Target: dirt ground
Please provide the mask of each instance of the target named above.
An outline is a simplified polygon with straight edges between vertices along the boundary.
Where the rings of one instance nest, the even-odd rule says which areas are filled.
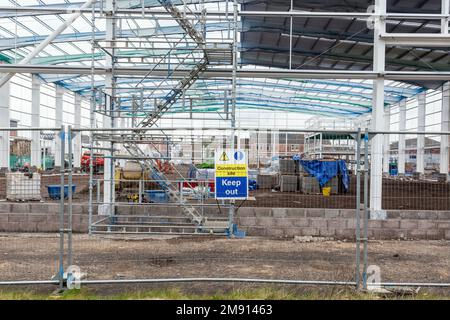
[[[445,182],[429,181],[389,179],[384,178],[382,188],[382,206],[384,209],[399,210],[450,210],[450,184]],[[242,206],[265,207],[319,208],[351,209],[355,208],[356,198],[356,176],[351,176],[348,192],[331,196],[325,197],[319,194],[305,194],[294,192],[289,193],[285,192],[274,192],[269,189],[262,189],[250,192],[250,195],[255,197],[257,201],[246,201]],[[360,198],[362,204],[363,198],[363,179],[361,179],[361,191]]]
[[[382,188],[382,208],[390,210],[450,210],[450,183],[433,181],[389,179],[384,177]],[[351,209],[355,208],[356,198],[356,176],[351,176],[348,192],[336,195],[325,197],[320,194],[303,194],[299,192],[285,192],[273,191],[269,189],[261,189],[254,191],[250,191],[250,196],[256,200],[246,201],[241,206],[248,207],[272,207],[295,208],[322,208]],[[74,199],[75,202],[87,202],[88,198],[87,187],[81,187],[82,192],[76,192]],[[123,202],[127,202],[127,192],[116,191],[117,200]],[[363,201],[363,178],[361,178],[361,192],[360,196],[361,204]],[[45,193],[43,194],[45,202],[56,202],[59,200],[51,200]],[[207,202],[214,204],[215,199],[209,199]],[[94,189],[94,198],[96,198],[96,192]]]
[[[81,268],[81,272],[89,279],[175,278],[186,277],[226,277],[350,281],[354,280],[355,260],[355,243],[334,241],[311,242],[307,243],[290,240],[276,240],[248,237],[244,239],[204,238],[164,238],[142,239],[132,238],[118,239],[76,234],[73,239],[74,247],[73,263]],[[382,282],[450,282],[450,241],[375,241],[369,243],[369,265],[376,265],[380,267]],[[59,237],[54,234],[4,234],[0,235],[0,280],[47,280],[58,271],[58,251]],[[230,288],[231,284],[198,283],[178,285],[188,290],[204,291]],[[111,285],[109,290],[116,290]]]

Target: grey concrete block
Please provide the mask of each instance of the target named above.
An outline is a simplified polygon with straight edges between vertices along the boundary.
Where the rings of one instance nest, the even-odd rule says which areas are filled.
[[[272,216],[272,212],[270,208],[252,208],[254,209],[254,213],[256,217],[270,217]]]
[[[46,206],[46,211],[40,212],[35,211],[38,213],[44,213],[55,214],[59,214],[60,212],[60,204],[58,203],[51,203],[47,204],[43,204]]]
[[[322,219],[325,215],[325,209],[319,208],[307,208],[305,212],[306,217],[315,218],[321,217]]]
[[[250,216],[255,216],[255,212],[254,212],[253,208],[249,207],[242,207],[238,209],[237,216],[245,217]]]
[[[130,206],[131,208],[131,214],[138,215],[142,215],[146,214],[146,208],[143,206],[139,206],[135,205],[137,206]]]
[[[437,219],[438,215],[436,211],[419,211],[418,214],[418,218],[421,219],[433,220]]]
[[[7,223],[8,221],[8,214],[6,214],[0,213],[0,224],[3,223]]]
[[[373,229],[377,229],[382,228],[382,221],[380,220],[369,220],[368,223],[368,228]],[[363,222],[361,222],[361,225],[363,225]]]
[[[345,229],[346,227],[347,222],[346,219],[330,219],[329,221],[328,219],[327,227],[330,229]]]
[[[301,182],[301,187],[302,193],[309,194],[320,194],[320,188],[319,183],[315,177],[302,177]]]
[[[336,235],[336,230],[334,229],[324,228],[320,228],[319,231],[319,236],[324,237],[335,237]]]
[[[395,210],[393,211],[387,211],[387,219],[397,219],[401,218],[400,216],[400,212]]]
[[[355,230],[353,229],[339,229],[335,230],[335,237],[338,239],[354,239],[355,237]]]
[[[305,236],[318,236],[319,234],[319,229],[317,228],[307,227],[309,228],[302,228],[301,231],[302,235]]]
[[[305,213],[307,209],[303,208],[286,208],[286,215],[289,217],[306,217],[306,215]]]
[[[271,210],[273,218],[283,218],[287,217],[287,209],[283,208],[274,208]]]
[[[59,224],[55,223],[51,223],[47,222],[46,223],[42,222],[44,223],[37,223],[37,231],[40,232],[58,232],[59,228]]]
[[[419,229],[415,229],[411,230],[407,230],[407,234],[408,238],[417,239],[426,239],[427,232],[425,231],[427,230]]]
[[[436,222],[428,220],[419,220],[418,223],[418,228],[421,229],[436,229]]]
[[[283,237],[285,235],[284,228],[268,228],[266,231],[266,236],[273,237]]]
[[[72,209],[72,214],[83,214],[83,206],[79,204],[73,204]]]
[[[275,225],[281,227],[290,227],[293,225],[293,221],[296,219],[288,218],[274,218]]]
[[[178,215],[182,216],[183,214],[182,208],[170,207],[154,207],[144,206],[146,214],[154,215],[159,216],[165,216]],[[205,216],[210,216],[214,214],[219,214],[219,212],[218,208],[205,208],[204,212]],[[201,211],[200,207],[195,209]],[[225,210],[222,210],[222,214],[223,212]]]
[[[382,223],[382,228],[389,229],[396,229],[400,228],[400,220],[396,219],[389,219],[387,220],[383,220]]]
[[[426,234],[427,240],[438,240],[445,239],[445,231],[443,230],[439,230],[433,229],[435,230],[426,230]]]
[[[257,177],[257,184],[259,189],[271,189],[276,183],[275,184],[276,179],[275,175],[266,175],[258,174]]]
[[[346,228],[349,229],[356,229],[356,219],[346,219]],[[360,229],[362,229],[363,223],[361,219],[360,224]]]
[[[283,192],[296,192],[299,190],[298,185],[298,176],[292,175],[281,175],[280,182],[280,191]]]
[[[24,224],[21,224],[19,227],[19,231],[22,232],[36,232],[38,231],[37,224],[39,223],[35,222],[28,222]]]
[[[23,223],[23,224],[27,222],[29,214],[18,213],[8,214],[8,222],[16,222]]]
[[[89,222],[89,216],[85,215],[79,215],[80,223],[83,223],[88,224]],[[92,219],[93,224],[95,221],[99,221],[101,217],[99,216],[93,216]]]
[[[446,230],[445,233],[444,237],[445,237],[446,240],[450,240],[450,230]]]
[[[73,226],[73,232],[80,233],[88,233],[88,224],[84,223],[75,223]]]
[[[300,228],[284,228],[284,234],[286,237],[290,237],[301,236],[302,234],[302,229]]]
[[[10,203],[0,203],[0,213],[10,213],[11,211],[11,207]]]
[[[16,222],[6,222],[8,223],[4,223],[0,224],[0,231],[7,232],[16,232],[20,231],[20,224],[22,223]]]
[[[32,222],[30,223],[37,222],[47,222],[47,215],[45,214],[33,214],[28,216],[28,222]]]
[[[419,219],[419,215],[418,211],[408,210],[401,210],[397,212],[399,212],[400,218],[405,219]]]
[[[374,231],[373,229],[374,234],[374,238],[381,240],[385,240],[400,239],[400,238],[405,237],[405,230],[395,229],[375,229]]]
[[[437,228],[440,229],[445,229],[450,230],[450,222],[439,222],[438,220],[437,224]]]
[[[443,220],[450,220],[450,212],[448,211],[439,211],[438,213],[437,211],[438,219]]]
[[[400,223],[400,228],[403,229],[417,229],[418,227],[418,221],[416,220],[411,220],[407,219],[409,220],[401,220]]]
[[[44,214],[42,213],[46,214],[50,213],[51,208],[53,204],[45,203],[33,203],[29,205],[29,211],[26,212],[28,213]],[[64,206],[67,207],[67,206],[68,205]],[[17,208],[19,208],[18,206]],[[59,209],[59,206],[58,207]],[[59,210],[58,211],[59,213]]]
[[[27,213],[31,212],[31,209],[30,204],[26,203],[12,203],[11,206],[11,213]]]
[[[246,230],[247,235],[252,236],[264,236],[266,235],[266,231],[267,229],[263,227],[256,227],[252,226],[254,227],[247,227]]]
[[[237,220],[238,225],[247,226],[253,226],[257,225],[257,222],[256,217],[238,217]]]
[[[345,218],[355,218],[356,216],[356,209],[339,209],[340,217]],[[363,214],[363,213],[361,210],[360,215],[361,218]]]
[[[338,209],[325,209],[324,212],[325,218],[338,218],[340,215],[340,210]]]
[[[310,221],[310,226],[314,228],[327,228],[327,220],[323,218],[311,218]]]
[[[81,208],[83,214],[88,214],[89,212],[89,205],[85,203],[82,203],[78,204],[82,207]]]
[[[280,169],[279,169],[281,174],[294,174],[298,172],[298,162],[297,162],[292,159],[280,159],[279,162]]]
[[[274,218],[268,217],[257,217],[256,219],[258,227],[259,226],[264,226],[268,227],[275,226],[275,222]]]
[[[306,218],[296,218],[298,219],[293,219],[293,223],[295,227],[306,227],[310,226],[310,219]]]

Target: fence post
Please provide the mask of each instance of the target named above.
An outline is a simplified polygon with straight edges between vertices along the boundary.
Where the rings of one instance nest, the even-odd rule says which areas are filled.
[[[60,222],[59,231],[60,235],[59,270],[59,289],[63,291],[64,281],[64,261],[63,263],[64,255],[64,197],[65,165],[64,157],[65,151],[65,128],[62,124],[59,134],[60,141],[61,145],[60,150],[60,206]]]
[[[355,274],[356,290],[360,290],[360,242],[361,238],[360,225],[360,193],[361,189],[360,176],[360,169],[361,147],[361,130],[362,129],[358,128],[356,139],[356,199],[356,228],[355,233],[356,231],[356,263]]]
[[[368,259],[367,255],[368,235],[368,216],[369,212],[368,207],[369,206],[368,199],[368,173],[369,169],[368,162],[368,151],[369,137],[368,130],[366,127],[364,137],[364,219],[363,240],[363,244],[364,242],[363,249],[363,289],[366,290],[367,288],[367,269]]]
[[[68,129],[68,138],[67,136],[68,144],[68,266],[72,266],[72,230],[73,226],[72,207],[72,185],[73,181],[72,172],[73,168],[72,167],[72,143],[73,139],[72,134],[72,128],[69,124]]]
[[[94,134],[93,132],[90,132],[90,144],[89,148],[90,152],[89,157],[90,155],[89,162],[89,191],[88,212],[88,234],[91,235],[92,233],[92,226],[93,206],[93,193],[94,179],[93,172],[94,168],[93,163],[93,148],[94,144],[93,140]],[[97,201],[96,201],[98,204],[99,198],[98,194],[99,190],[98,179],[96,182],[97,192]],[[81,134],[81,131],[78,133]]]
[[[235,205],[234,200],[232,200],[230,201],[229,212],[229,218],[228,216],[229,222],[229,227],[228,225],[229,231],[229,237],[231,237],[233,233],[233,224],[235,209]],[[202,207],[203,209],[203,206]]]

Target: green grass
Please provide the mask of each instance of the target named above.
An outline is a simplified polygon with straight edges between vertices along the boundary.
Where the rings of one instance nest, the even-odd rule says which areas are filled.
[[[369,300],[392,299],[417,299],[421,300],[436,299],[444,299],[449,300],[450,296],[442,296],[425,292],[420,293],[416,295],[394,296],[384,296],[366,293],[356,292],[347,289],[341,290],[333,290],[326,292],[312,291],[299,293],[294,291],[270,287],[263,287],[255,289],[237,289],[225,292],[220,292],[210,295],[189,294],[177,289],[170,289],[135,291],[127,291],[119,294],[109,295],[103,295],[86,288],[79,290],[74,290],[66,291],[61,294],[54,294],[50,293],[46,294],[33,291],[12,291],[0,290],[0,300],[152,300],[156,299],[169,300],[223,300],[227,299],[232,300],[250,300],[254,299],[267,300]]]

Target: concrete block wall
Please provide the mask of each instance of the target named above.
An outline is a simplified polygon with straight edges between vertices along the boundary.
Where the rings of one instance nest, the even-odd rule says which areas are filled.
[[[0,204],[0,232],[59,232],[60,207],[58,203],[14,203],[4,202]],[[74,204],[72,208],[73,216],[73,231],[79,233],[88,233],[88,206],[85,204]],[[96,210],[94,210],[93,220],[99,219]],[[65,209],[66,215],[68,209],[66,204]],[[67,215],[65,220],[67,228]]]
[[[299,236],[311,236],[332,237],[336,239],[343,239],[354,240],[356,225],[355,210],[349,209],[319,209],[297,208],[268,208],[240,207],[236,214],[236,223],[251,236],[260,236],[280,238]],[[370,239],[443,239],[450,240],[450,211],[427,211],[389,210],[387,220],[369,220],[368,231]],[[59,203],[28,203],[0,202],[0,232],[59,232]],[[181,209],[176,207],[132,206],[121,206],[115,210],[122,214],[138,214],[171,215],[182,216]],[[88,231],[88,205],[84,203],[75,203],[72,208],[74,232],[80,232],[84,233]],[[205,214],[212,217],[227,217],[228,211],[223,209],[221,215],[215,207],[205,208]],[[104,216],[98,216],[94,205],[94,222]],[[64,210],[67,214],[67,204]],[[359,215],[362,219],[362,211]]]
[[[236,221],[239,227],[247,232],[251,236],[260,236],[284,238],[298,236],[311,236],[332,237],[336,239],[344,239],[355,240],[356,223],[355,210],[347,209],[319,209],[297,208],[240,208],[236,215]],[[368,235],[370,239],[423,239],[438,240],[443,239],[450,240],[450,211],[414,211],[390,210],[386,220],[368,220]],[[361,233],[363,222],[361,218]],[[362,211],[359,216],[362,218]]]

